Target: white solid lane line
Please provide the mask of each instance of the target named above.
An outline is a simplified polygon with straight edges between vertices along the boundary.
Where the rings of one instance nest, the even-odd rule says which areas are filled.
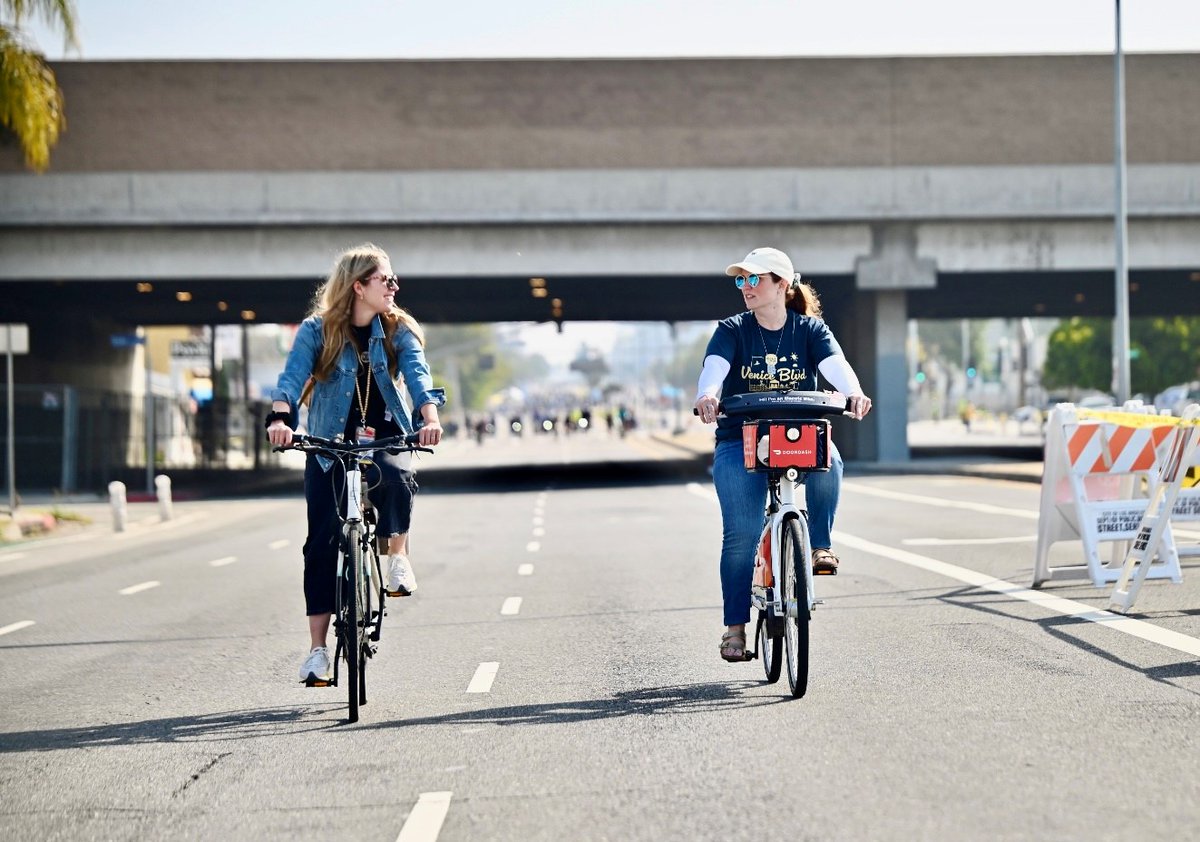
[[[13,552],[7,553],[0,554],[0,562],[10,561],[25,557],[29,554],[23,552]]]
[[[2,627],[0,627],[0,636],[34,625],[36,621],[28,620],[21,621],[18,621]]]
[[[872,542],[836,530],[833,535],[834,540],[847,546],[957,580],[973,586],[1032,603],[1058,614],[1099,624],[1129,635],[1200,658],[1200,640],[1142,621],[1095,608],[1082,603],[1054,596],[1043,591],[1030,589],[968,569]]]
[[[920,538],[902,539],[901,544],[912,546],[944,546],[967,545],[983,545],[1034,542],[1038,539],[1036,535],[1027,536],[984,538],[964,538],[960,539],[938,538]]]
[[[156,580],[151,580],[128,587],[117,592],[121,595],[130,595],[134,594],[157,587],[162,583]]]
[[[280,549],[289,545],[290,541],[287,539],[281,539],[274,541],[270,542],[268,546],[270,550],[275,550]]]
[[[928,496],[893,491],[860,484],[843,482],[842,488],[866,495],[906,502],[921,503],[946,508],[954,508],[989,514],[1003,515],[1028,519],[1038,519],[1040,513],[1036,510],[1020,509]]]
[[[452,792],[448,791],[421,793],[398,836],[396,842],[433,842],[438,838],[452,798]]]
[[[231,564],[237,561],[237,556],[229,556],[221,558],[209,562],[210,565],[214,567],[219,567]]]
[[[500,610],[500,615],[515,615],[519,613],[520,608],[522,601],[522,597],[509,597],[505,599]]]
[[[485,693],[489,692],[497,674],[499,667],[499,662],[484,662],[479,665],[466,690],[467,693]]]
[[[534,565],[527,563],[519,565],[517,571],[518,575],[525,576],[533,575],[534,569]]]

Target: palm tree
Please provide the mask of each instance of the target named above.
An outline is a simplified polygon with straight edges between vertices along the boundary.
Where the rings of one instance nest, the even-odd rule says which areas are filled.
[[[62,30],[66,47],[77,47],[75,0],[0,0],[0,124],[15,135],[24,155],[26,166],[40,173],[48,167],[51,148],[57,143],[60,132],[65,128],[64,98],[53,72],[46,62],[45,57],[28,42],[21,29],[21,24],[36,12],[50,25]]]

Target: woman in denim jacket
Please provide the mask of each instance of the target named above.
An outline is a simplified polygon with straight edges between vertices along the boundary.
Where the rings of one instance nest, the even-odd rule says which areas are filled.
[[[423,350],[424,334],[417,321],[393,301],[398,284],[386,252],[369,243],[346,251],[317,294],[314,309],[300,326],[273,395],[273,410],[266,421],[270,444],[284,447],[292,442],[299,406],[311,396],[307,425],[311,435],[361,442],[414,432],[409,411],[397,383],[403,381],[419,419],[419,443],[425,447],[439,444],[442,434],[437,408],[444,404],[443,390],[434,388]],[[304,474],[309,532],[304,546],[304,588],[312,649],[299,672],[300,680],[310,686],[323,686],[330,679],[331,663],[326,641],[334,605],[336,566],[340,533],[335,490],[344,486],[341,465],[327,457],[308,455]],[[378,535],[387,538],[388,594],[407,597],[416,590],[416,580],[407,556],[407,540],[416,485],[405,454],[394,456],[380,450],[372,456],[382,479],[371,495],[378,519]]]

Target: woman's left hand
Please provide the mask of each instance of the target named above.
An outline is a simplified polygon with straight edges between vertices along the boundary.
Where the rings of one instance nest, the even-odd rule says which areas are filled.
[[[422,446],[428,447],[436,445],[440,443],[443,432],[442,426],[438,420],[435,419],[430,421],[426,421],[418,432],[418,443]]]
[[[870,398],[865,395],[856,395],[847,397],[847,410],[850,415],[857,420],[860,420],[868,414],[872,406],[872,402]]]

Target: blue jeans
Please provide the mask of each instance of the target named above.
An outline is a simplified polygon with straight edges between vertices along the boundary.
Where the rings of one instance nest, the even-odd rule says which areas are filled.
[[[750,617],[750,596],[756,545],[763,526],[767,486],[767,473],[749,472],[744,468],[742,441],[717,441],[714,454],[713,477],[722,514],[723,535],[720,565],[725,625],[748,624]],[[837,448],[833,447],[830,471],[803,475],[811,544],[814,549],[831,547],[831,532],[840,492],[843,463]]]

